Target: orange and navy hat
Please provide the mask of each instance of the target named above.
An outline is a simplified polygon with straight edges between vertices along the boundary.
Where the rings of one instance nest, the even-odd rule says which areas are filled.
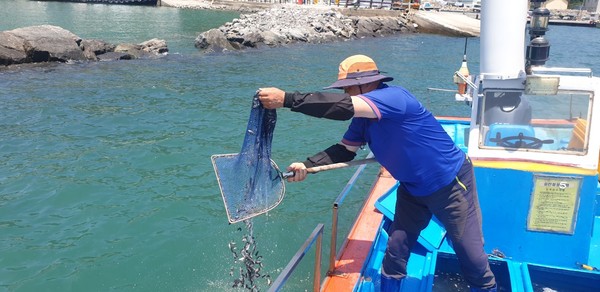
[[[341,89],[345,87],[365,84],[380,80],[384,82],[392,81],[394,78],[382,75],[378,69],[376,64],[370,57],[363,55],[354,55],[347,58],[339,64],[338,80],[329,86],[323,89]]]

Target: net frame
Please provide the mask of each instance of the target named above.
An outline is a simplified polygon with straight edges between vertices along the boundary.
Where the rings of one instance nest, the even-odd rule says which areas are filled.
[[[278,206],[283,200],[285,193],[285,185],[282,178],[281,173],[276,163],[272,160],[270,160],[272,168],[279,174],[277,179],[281,181],[281,189],[278,191],[277,200],[271,202],[260,208],[244,209],[246,210],[241,211],[237,208],[239,202],[227,198],[232,198],[227,192],[227,186],[223,184],[221,178],[224,174],[219,171],[219,160],[226,159],[236,159],[239,155],[239,153],[231,153],[229,154],[222,154],[212,155],[211,159],[221,193],[229,223],[232,224],[247,220],[266,213]]]
[[[275,162],[271,158],[271,144],[277,118],[276,109],[265,109],[256,94],[252,101],[252,106],[243,144],[240,153],[222,154],[212,155],[211,159],[227,214],[229,223],[237,223],[265,213],[274,208],[283,200],[285,189],[282,174]]]

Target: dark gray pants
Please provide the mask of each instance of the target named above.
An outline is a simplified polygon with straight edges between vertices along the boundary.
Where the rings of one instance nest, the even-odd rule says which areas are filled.
[[[459,261],[464,279],[473,287],[486,289],[496,286],[495,278],[490,268],[487,256],[483,248],[483,242],[481,214],[475,183],[473,167],[468,157],[459,171],[455,180],[450,184],[427,196],[412,196],[402,185],[398,189],[394,221],[390,229],[389,240],[383,263],[383,273],[391,278],[404,278],[406,274],[407,263],[411,249],[415,244],[420,233],[428,224],[433,214],[437,217],[444,226]]]

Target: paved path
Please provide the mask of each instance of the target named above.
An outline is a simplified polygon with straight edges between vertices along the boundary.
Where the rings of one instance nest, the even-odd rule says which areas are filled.
[[[159,0],[159,5],[164,6],[188,9],[211,9],[218,10],[251,11],[255,11],[259,10],[268,9],[275,4],[261,2],[239,1],[231,0],[233,1],[223,0]]]
[[[435,33],[446,35],[460,36],[477,37],[480,35],[480,20],[470,16],[470,15],[457,12],[448,12],[426,11],[419,11],[413,16],[412,20],[419,25],[418,30],[422,32]]]
[[[159,0],[158,4],[162,6],[181,8],[196,9],[209,9],[211,5],[210,1],[186,0]]]
[[[382,16],[402,16],[403,14],[400,10],[378,9],[359,9],[339,7],[335,5],[317,4],[312,4],[300,5],[293,3],[285,3],[281,4],[277,3],[247,1],[225,0],[158,0],[162,2],[162,6],[174,7],[178,8],[197,9],[231,10],[238,11],[256,11],[268,9],[281,6],[293,8],[305,8],[310,9],[335,10],[347,16],[363,16],[367,17]]]

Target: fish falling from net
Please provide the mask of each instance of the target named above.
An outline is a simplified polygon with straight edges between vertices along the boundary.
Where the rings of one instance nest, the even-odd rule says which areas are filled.
[[[230,271],[230,276],[235,277],[232,288],[242,288],[251,291],[260,291],[258,280],[263,278],[267,286],[270,286],[272,282],[270,276],[263,271],[262,257],[257,249],[257,245],[253,233],[252,220],[244,220],[248,232],[242,238],[242,243],[238,249],[236,242],[232,241],[228,244],[233,256],[234,262],[239,265],[239,274],[236,275],[235,267],[232,267]],[[238,231],[242,230],[241,226]]]

